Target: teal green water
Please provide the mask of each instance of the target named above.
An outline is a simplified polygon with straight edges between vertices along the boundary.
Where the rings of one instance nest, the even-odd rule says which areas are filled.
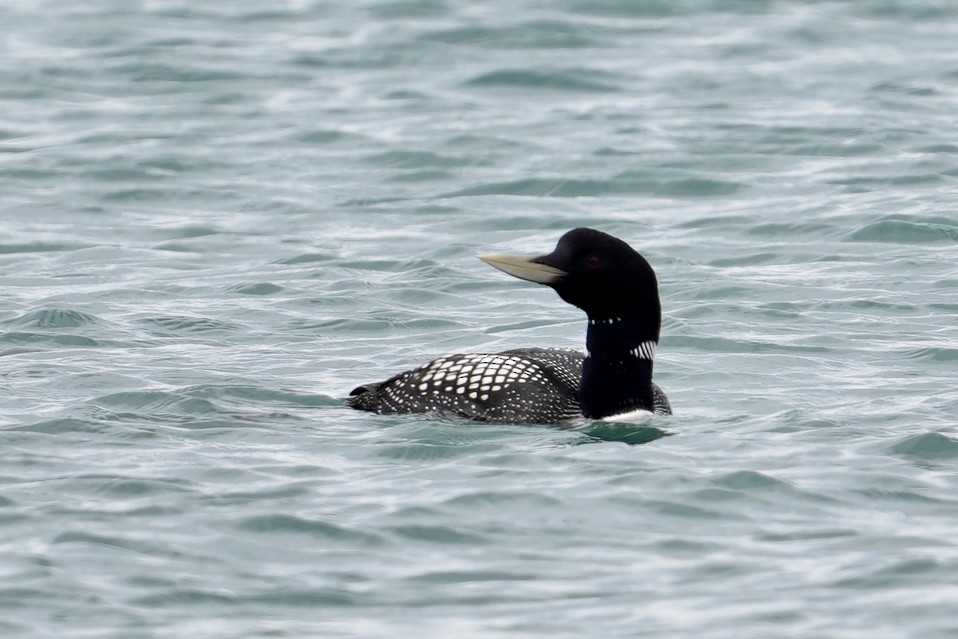
[[[0,633],[4,637],[174,638],[443,637],[953,638],[958,636],[958,7],[951,0],[466,2],[458,0],[191,3],[178,0],[65,3],[39,0],[0,7],[0,577]],[[471,424],[426,417],[388,417],[350,411],[340,400],[351,388],[450,352],[583,344],[584,320],[548,290],[514,281],[479,263],[476,252],[547,251],[563,231],[584,224],[618,235],[640,250],[658,271],[665,315],[655,374],[677,413],[643,428],[593,426],[584,430]]]

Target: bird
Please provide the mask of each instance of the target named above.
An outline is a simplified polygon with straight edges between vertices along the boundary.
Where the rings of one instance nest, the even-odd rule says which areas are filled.
[[[432,413],[494,423],[555,424],[577,419],[625,421],[637,416],[673,414],[670,402],[660,387],[652,381],[653,365],[661,330],[661,306],[655,272],[647,260],[622,239],[592,228],[575,228],[563,234],[552,252],[541,256],[494,254],[478,256],[480,260],[516,278],[551,287],[562,300],[586,312],[586,352],[561,348],[517,348],[496,353],[456,354],[444,356],[381,381],[353,388],[345,402],[353,408],[381,414]]]

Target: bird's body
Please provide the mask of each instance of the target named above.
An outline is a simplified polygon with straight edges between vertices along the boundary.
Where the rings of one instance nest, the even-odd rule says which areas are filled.
[[[454,354],[431,361],[415,369],[403,372],[383,382],[365,385],[355,390],[349,401],[354,408],[389,414],[434,413],[496,423],[557,423],[582,416],[579,399],[584,353],[569,349],[523,348],[492,354]],[[666,414],[671,411],[666,395],[653,383],[653,412]]]
[[[661,319],[656,278],[649,264],[625,242],[593,229],[576,229],[565,234],[552,254],[534,258],[508,255],[481,256],[482,260],[516,277],[550,286],[566,301],[585,310],[589,318],[585,353],[567,349],[523,348],[492,354],[458,354],[443,357],[378,383],[367,384],[354,389],[346,401],[354,408],[385,414],[432,412],[497,423],[555,423],[578,417],[602,419],[636,413],[671,414],[668,399],[651,378]]]

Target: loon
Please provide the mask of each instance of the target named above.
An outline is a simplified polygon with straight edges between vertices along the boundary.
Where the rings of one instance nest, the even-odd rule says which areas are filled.
[[[591,228],[576,228],[562,235],[553,253],[536,257],[513,255],[481,255],[478,259],[514,277],[552,287],[563,300],[587,313],[586,353],[568,349],[520,348],[492,354],[455,354],[442,357],[378,383],[366,384],[353,389],[346,401],[351,407],[381,414],[437,413],[496,423],[557,423],[576,418],[617,420],[633,414],[672,414],[671,406],[664,392],[652,380],[653,362],[660,335],[661,311],[656,275],[648,262],[625,241]]]

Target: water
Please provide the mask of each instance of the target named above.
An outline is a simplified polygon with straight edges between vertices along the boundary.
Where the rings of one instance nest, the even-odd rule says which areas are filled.
[[[4,637],[664,637],[958,638],[958,321],[958,56],[958,6],[949,1],[863,0],[856,2],[441,2],[56,2],[37,0],[0,7],[0,355],[0,631]],[[642,428],[596,426],[587,432],[370,415],[346,409],[340,399],[353,387],[447,353],[532,345],[581,346],[584,319],[548,290],[514,281],[477,262],[476,252],[548,251],[563,231],[583,224],[622,236],[646,255],[659,274],[665,317],[656,373],[677,414]]]

